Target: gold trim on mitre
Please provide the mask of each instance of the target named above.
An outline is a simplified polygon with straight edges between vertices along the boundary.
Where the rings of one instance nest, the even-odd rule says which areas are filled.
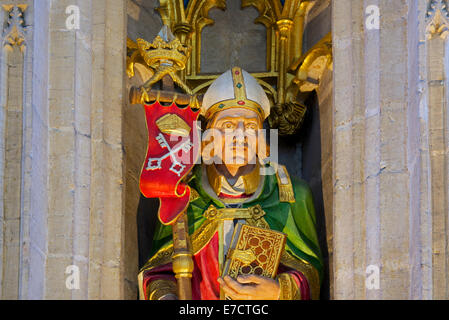
[[[243,72],[240,67],[234,67],[231,71],[233,81],[234,95],[234,99],[220,101],[214,104],[206,111],[205,118],[210,119],[216,112],[225,110],[231,108],[243,108],[251,110],[256,112],[260,116],[262,123],[267,116],[262,107],[258,103],[247,98],[245,80],[244,82]]]

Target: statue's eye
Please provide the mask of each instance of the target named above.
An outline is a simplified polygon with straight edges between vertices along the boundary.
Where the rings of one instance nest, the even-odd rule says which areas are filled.
[[[234,129],[235,126],[233,122],[229,121],[227,121],[223,123],[222,128],[225,129]]]
[[[247,123],[245,127],[246,127],[247,130],[257,130],[257,124],[255,123]]]

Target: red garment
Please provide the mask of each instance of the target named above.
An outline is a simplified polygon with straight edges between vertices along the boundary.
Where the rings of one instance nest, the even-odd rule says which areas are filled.
[[[250,194],[246,195],[248,194],[235,195],[231,195],[223,193],[220,193],[219,196],[219,198],[237,199],[240,198],[248,198],[252,196],[254,194]]]
[[[192,300],[220,300],[220,286],[217,279],[219,277],[218,258],[219,245],[218,240],[218,231],[206,246],[194,256],[194,270],[192,276]],[[157,267],[145,273],[144,277],[143,286],[146,298],[148,296],[147,289],[148,282],[162,279],[175,281],[171,263]],[[278,272],[283,273],[287,272],[291,275],[300,289],[302,300],[310,300],[310,291],[307,279],[302,273],[296,270],[280,265]]]
[[[220,286],[217,280],[219,276],[219,264],[218,260],[219,244],[218,231],[206,246],[194,256],[194,269],[192,277],[192,298],[195,300],[220,300]]]

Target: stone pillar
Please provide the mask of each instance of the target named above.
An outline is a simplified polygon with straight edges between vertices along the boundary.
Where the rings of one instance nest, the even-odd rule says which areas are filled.
[[[31,154],[33,159],[31,172],[29,175],[31,179],[30,194],[30,201],[32,205],[30,212],[29,239],[29,257],[27,263],[22,266],[24,282],[28,283],[28,287],[23,289],[22,299],[44,299],[45,268],[47,253],[47,223],[48,201],[47,177],[49,169],[48,164],[48,90],[49,55],[48,57],[49,37],[48,29],[49,23],[49,1],[42,2],[36,1],[32,6],[34,13],[34,26],[35,30],[32,50],[33,59],[32,72],[32,109],[30,113],[32,120]]]
[[[423,201],[422,186],[422,159],[420,133],[419,93],[418,89],[419,75],[418,1],[406,0],[394,1],[368,0],[362,1],[342,0],[333,2],[334,90],[333,176],[334,190],[333,209],[334,299],[407,299],[422,298],[429,279],[423,276],[423,268],[429,262],[421,251],[429,246],[427,239],[422,236],[425,231],[420,207]],[[380,270],[379,287],[376,282],[376,270]],[[378,27],[376,21],[380,17]]]
[[[429,3],[427,7],[422,9],[427,13],[421,32],[422,54],[423,65],[421,74],[423,97],[421,112],[423,116],[422,135],[426,140],[425,150],[427,155],[425,164],[428,171],[428,182],[426,186],[431,192],[428,197],[427,212],[429,229],[433,231],[430,239],[432,244],[431,251],[432,267],[429,271],[432,283],[428,290],[434,299],[449,299],[449,218],[448,214],[449,206],[449,132],[448,93],[449,53],[448,49],[449,17],[446,1],[441,1],[434,0]]]
[[[29,257],[30,175],[31,159],[30,155],[31,119],[31,78],[33,35],[33,9],[30,5],[31,1],[0,1],[0,25],[4,26],[0,35],[2,42],[0,56],[0,75],[1,79],[0,108],[0,184],[1,191],[0,208],[0,296],[3,299],[16,299],[22,297],[27,287],[27,266]]]
[[[124,226],[123,221],[123,184],[122,115],[125,96],[124,85],[126,30],[126,6],[124,0],[106,0],[84,1],[59,0],[51,2],[49,32],[49,54],[50,58],[49,75],[48,119],[49,123],[48,150],[48,206],[48,249],[45,276],[45,298],[106,299],[124,298],[123,255]],[[78,266],[80,271],[80,289],[71,291],[66,288],[66,268],[70,265]],[[79,9],[80,19],[79,30],[67,30],[66,23],[68,16],[66,10],[69,5],[76,5]]]
[[[8,143],[23,154],[12,154],[4,176],[21,181],[20,198],[10,196],[17,209],[3,211],[14,211],[14,219],[20,218],[20,227],[5,239],[6,233],[0,233],[2,240],[12,250],[1,250],[2,271],[1,288],[9,292],[8,298],[39,299],[121,299],[133,296],[125,292],[124,223],[123,151],[122,138],[122,115],[127,96],[125,89],[126,27],[126,0],[85,0],[19,1],[1,1],[10,4],[28,4],[26,11],[26,32],[30,34],[22,65],[17,55],[7,63],[11,66],[23,66],[24,72],[14,72],[15,86],[8,86],[8,90],[20,89],[18,75],[23,74],[23,95],[14,95],[14,103],[8,103],[16,113],[23,104],[23,126],[11,115],[11,120],[16,120],[14,139],[23,139],[21,148],[16,147],[20,141],[6,140],[2,133],[0,141]],[[11,253],[14,257],[5,266],[4,258]],[[13,266],[17,276],[10,276],[9,271]],[[72,284],[67,282],[68,276],[74,276]],[[2,92],[2,107],[7,96]],[[79,288],[76,284],[79,270]]]

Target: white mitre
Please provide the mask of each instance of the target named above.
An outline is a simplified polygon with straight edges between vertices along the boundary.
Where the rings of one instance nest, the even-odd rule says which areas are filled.
[[[266,119],[270,113],[270,103],[264,90],[254,77],[244,70],[238,67],[234,67],[221,75],[212,83],[203,97],[202,108],[202,112],[208,121],[212,115],[219,111],[231,108],[245,108],[250,109],[259,114],[262,120]]]

